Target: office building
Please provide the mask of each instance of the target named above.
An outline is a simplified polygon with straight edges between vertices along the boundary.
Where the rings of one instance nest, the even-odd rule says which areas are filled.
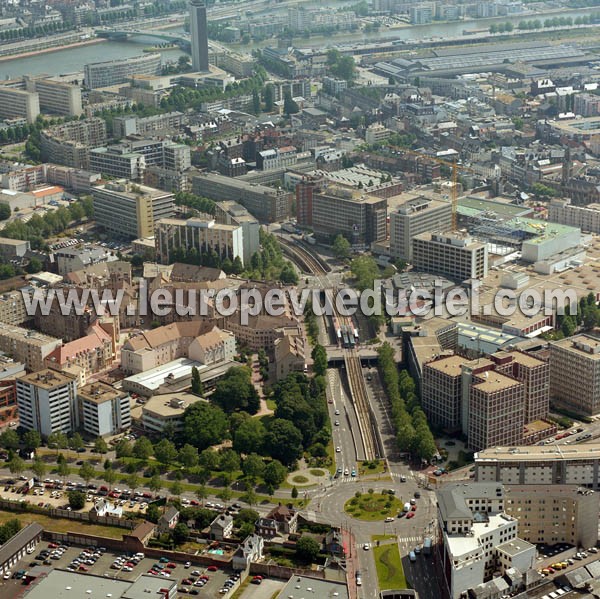
[[[410,20],[411,24],[418,25],[428,24],[432,22],[433,17],[434,13],[434,8],[432,5],[424,4],[423,5],[411,6],[410,9]]]
[[[27,430],[37,430],[44,438],[55,432],[70,434],[79,427],[79,416],[76,403],[77,389],[76,377],[50,369],[46,369],[18,378],[16,382],[16,391],[20,425]]]
[[[156,223],[155,235],[157,259],[165,264],[170,262],[170,256],[172,251],[177,248],[183,249],[187,252],[194,250],[200,255],[213,251],[222,259],[227,258],[231,260],[238,258],[244,262],[243,239],[243,231],[241,226],[218,224],[213,220],[198,218],[181,219],[169,218],[162,219]]]
[[[130,397],[128,393],[101,382],[94,382],[78,390],[77,394],[80,413],[80,422],[83,430],[94,437],[114,435],[131,427]]]
[[[530,543],[552,545],[562,543],[585,548],[597,545],[598,531],[590,523],[599,521],[599,498],[593,490],[583,488],[577,485],[558,485],[513,485],[505,486],[506,498],[506,513],[518,519],[518,536]]]
[[[449,231],[452,224],[452,207],[450,202],[422,197],[408,197],[398,209],[390,212],[390,252],[392,257],[408,262],[412,262],[412,238],[423,233]]]
[[[516,447],[494,447],[475,453],[475,480],[482,482],[499,482],[509,485],[577,485],[596,490],[600,489],[600,443],[591,442],[579,445],[555,445]]]
[[[30,243],[29,241],[0,237],[0,255],[5,261],[9,261],[12,259],[22,258],[30,249]]]
[[[23,290],[16,290],[3,293],[0,297],[0,323],[12,325],[20,325],[33,318],[27,314],[25,302],[23,296]]]
[[[43,77],[24,76],[25,87],[28,92],[37,93],[39,97],[39,108],[44,113],[68,116],[79,116],[83,113],[81,89],[78,85],[61,81],[57,81]]]
[[[450,599],[458,599],[475,587],[490,580],[498,573],[502,577],[509,568],[515,568],[524,574],[535,567],[536,553],[535,546],[517,537],[518,531],[518,520],[505,512],[505,489],[496,483],[467,484],[450,483],[437,492],[438,518],[440,544],[438,550],[443,576],[441,583]]]
[[[552,400],[566,407],[575,413],[589,416],[600,413],[600,340],[585,334],[581,334],[550,343],[550,395]]]
[[[35,93],[31,93],[27,91],[3,86],[0,86],[0,119],[10,119],[23,118],[29,123],[34,123],[40,112],[39,94]]]
[[[571,204],[570,198],[560,199],[552,199],[548,207],[548,220],[554,222],[580,228],[584,232],[600,233],[600,204],[594,203],[580,206]]]
[[[183,429],[185,409],[189,406],[200,401],[207,401],[196,396],[186,392],[174,394],[161,394],[155,395],[147,400],[142,407],[142,412],[141,423],[143,428],[151,434],[160,434],[164,431],[166,426],[171,427],[173,431],[179,432]]]
[[[457,232],[443,234],[433,233],[423,233],[413,237],[412,246],[412,263],[414,268],[419,271],[438,274],[459,282],[471,279],[483,279],[488,273],[488,258],[487,245],[473,240],[469,235]]]
[[[308,175],[303,175],[302,180],[297,183],[295,188],[296,200],[296,212],[298,225],[308,227],[312,227],[313,217],[313,201],[314,195],[320,188],[321,180]]]
[[[337,234],[342,234],[356,247],[368,247],[371,243],[386,239],[387,235],[387,200],[378,197],[347,189],[329,187],[327,191],[314,193],[312,203],[312,220],[314,233],[317,238],[326,241],[331,241]]]
[[[195,72],[209,72],[208,42],[206,6],[203,0],[191,0],[189,8],[190,10],[190,31],[192,54],[192,67]]]
[[[495,371],[486,371],[478,375],[473,375],[473,381],[470,387],[468,407],[468,444],[471,449],[478,450],[494,446],[508,446],[521,444],[523,439],[524,425],[524,393],[523,384],[513,378]]]
[[[24,328],[3,324],[0,328],[0,351],[9,355],[15,360],[22,362],[29,371],[37,371],[42,369],[44,365],[44,360],[51,352],[62,344],[62,340]]]
[[[227,177],[214,173],[200,174],[192,178],[192,192],[216,201],[231,200],[238,202],[243,206],[257,219],[264,222],[280,222],[286,220],[290,214],[292,199],[292,195],[287,191]]]
[[[134,239],[153,235],[156,222],[163,218],[171,218],[174,213],[174,194],[144,186],[118,182],[94,187],[92,191],[95,217],[96,222],[108,232],[120,237]]]
[[[461,430],[462,369],[465,359],[457,355],[452,355],[439,358],[427,363],[423,366],[421,387],[422,405],[430,423],[448,431],[457,431]]]
[[[84,76],[86,86],[91,89],[114,86],[119,84],[128,82],[133,75],[156,75],[160,74],[161,68],[161,55],[158,53],[148,53],[143,55],[103,62],[86,64],[84,67]]]

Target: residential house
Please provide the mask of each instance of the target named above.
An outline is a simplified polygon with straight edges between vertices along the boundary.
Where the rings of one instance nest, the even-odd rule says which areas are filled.
[[[249,536],[242,542],[233,556],[232,561],[232,566],[234,570],[246,570],[251,562],[257,562],[263,559],[264,540],[260,535],[253,534]]]
[[[174,528],[178,523],[180,514],[178,510],[173,506],[169,506],[163,514],[159,519],[157,525],[160,533],[164,533],[168,532]]]
[[[233,516],[226,514],[220,514],[211,522],[210,527],[209,538],[213,540],[222,541],[231,537],[233,529]]]

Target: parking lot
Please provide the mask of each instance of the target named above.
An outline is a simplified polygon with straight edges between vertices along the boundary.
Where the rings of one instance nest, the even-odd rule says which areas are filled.
[[[16,501],[27,501],[36,505],[64,509],[68,508],[68,491],[73,490],[79,490],[86,493],[86,503],[81,511],[89,511],[99,497],[104,497],[113,504],[120,506],[124,512],[137,512],[144,514],[151,496],[144,497],[142,493],[133,494],[128,490],[115,487],[110,491],[106,486],[101,486],[97,489],[90,489],[83,485],[67,484],[57,480],[46,479],[25,494],[18,491],[26,484],[21,480],[16,480],[11,484],[6,480],[0,483],[0,498]]]
[[[109,551],[99,551],[94,557],[94,550],[89,548],[87,555],[84,548],[75,546],[63,547],[53,547],[53,544],[41,543],[33,554],[27,556],[13,568],[13,574],[21,569],[28,570],[37,565],[45,565],[60,569],[75,571],[84,574],[94,574],[119,580],[132,581],[154,569],[170,573],[167,579],[177,581],[178,596],[188,598],[192,596],[203,598],[227,597],[232,592],[220,593],[226,581],[233,573],[220,570],[212,571],[214,567],[200,567],[191,565],[187,567],[181,563],[171,562],[166,558],[158,558],[140,557],[138,561],[130,556]],[[7,585],[13,582],[21,589],[20,581],[1,581]],[[1,593],[3,597],[10,594]],[[201,583],[201,579],[207,582]]]

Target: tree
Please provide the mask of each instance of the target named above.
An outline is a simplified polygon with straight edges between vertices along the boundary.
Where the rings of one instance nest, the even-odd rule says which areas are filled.
[[[116,482],[118,476],[116,472],[111,468],[110,468],[106,470],[105,471],[102,476],[103,480],[108,484],[111,489],[112,485]]]
[[[108,452],[108,446],[106,442],[101,436],[97,437],[94,443],[94,451],[97,453],[103,454]]]
[[[240,496],[240,500],[248,504],[249,505],[254,505],[256,504],[258,500],[258,496],[252,487],[249,487],[245,492],[245,493]]]
[[[274,108],[274,86],[270,83],[265,86],[264,92],[265,112],[272,112]]]
[[[171,493],[177,497],[181,495],[183,491],[183,487],[181,482],[176,480],[177,481],[173,482],[170,488]]]
[[[15,430],[9,429],[0,435],[0,445],[4,448],[10,450],[15,450],[19,448],[20,441],[19,436]]]
[[[68,499],[69,505],[72,510],[82,510],[85,506],[86,500],[86,496],[84,492],[76,490],[68,491]]]
[[[132,492],[139,486],[140,482],[140,478],[134,473],[131,474],[127,476],[127,485]]]
[[[30,274],[34,274],[39,272],[43,270],[43,263],[37,257],[31,257],[26,267],[26,271]],[[4,206],[6,205],[1,205]]]
[[[320,546],[318,542],[311,537],[303,536],[297,541],[296,548],[296,555],[302,560],[308,563],[314,563],[316,560],[320,552]]]
[[[313,369],[315,375],[319,376],[325,374],[327,369],[328,363],[327,354],[325,349],[322,345],[318,344],[312,349]]]
[[[8,462],[8,467],[11,473],[17,475],[21,473],[25,470],[26,466],[25,461],[21,458],[16,455]]]
[[[87,483],[95,477],[95,472],[92,466],[88,461],[84,461],[84,462],[80,469],[78,473],[81,478]]]
[[[260,97],[258,92],[255,88],[252,93],[253,111],[254,115],[259,115],[261,111],[261,106]]]
[[[67,461],[66,463],[66,460],[59,462],[57,465],[57,473],[61,479],[64,479],[69,475],[70,471]]]
[[[215,471],[219,466],[220,462],[218,453],[212,449],[204,449],[199,456],[199,465],[203,468],[209,471]]]
[[[254,453],[250,453],[244,460],[242,464],[242,470],[246,478],[252,483],[256,483],[257,480],[262,477],[265,467],[262,457]]]
[[[161,512],[158,506],[154,504],[150,504],[146,511],[146,520],[151,521],[149,522],[157,523],[161,516]]]
[[[116,457],[118,458],[131,457],[133,454],[133,448],[130,442],[126,439],[122,439],[116,446],[115,451],[116,449]]]
[[[172,442],[167,439],[163,439],[154,446],[154,455],[157,460],[165,464],[169,464],[173,462],[177,459],[178,454],[177,450],[175,446]]]
[[[45,463],[44,463],[42,459],[36,456],[33,461],[31,468],[31,470],[36,477],[41,480],[45,475],[47,471],[47,467]]]
[[[338,234],[335,239],[332,248],[335,255],[338,259],[345,259],[349,258],[351,246],[349,241],[342,235]]]
[[[277,418],[271,421],[266,437],[265,442],[266,448],[270,456],[279,460],[285,464],[290,464],[299,458],[302,454],[303,447],[302,443],[303,439],[302,434],[291,421]]]
[[[195,493],[196,496],[201,503],[204,506],[204,502],[208,496],[208,491],[205,485],[201,485],[196,488]]]
[[[236,411],[244,411],[250,414],[254,414],[260,409],[260,399],[257,391],[252,381],[252,374],[250,368],[242,366],[230,368],[225,375],[217,384],[214,392],[211,397],[211,402],[217,405],[223,410],[228,413]],[[199,404],[191,404],[194,406]]]
[[[257,418],[246,418],[237,428],[233,437],[233,447],[236,452],[243,454],[248,454],[252,452],[261,453],[262,446],[266,431],[261,419]]]
[[[84,442],[82,436],[77,432],[72,435],[72,436],[69,440],[69,446],[71,449],[76,451],[84,447]]]
[[[144,460],[148,459],[153,453],[153,448],[152,444],[148,438],[144,436],[140,436],[136,441],[133,446],[132,452],[134,457]]]
[[[163,485],[163,483],[161,479],[158,475],[154,475],[149,481],[148,484],[148,488],[155,492],[159,492]]]
[[[178,458],[179,462],[186,468],[192,468],[198,464],[199,457],[197,448],[191,445],[186,443],[179,451]]]
[[[62,432],[52,432],[48,437],[47,443],[49,448],[61,449],[64,449],[68,447],[68,438],[66,434]]]
[[[11,215],[11,210],[9,205],[7,204],[0,204],[0,220],[3,221],[8,219]]]
[[[204,392],[198,368],[194,366],[192,369],[191,392],[196,394],[202,396]]]
[[[220,468],[225,475],[225,478],[230,479],[233,477],[234,473],[240,469],[240,459],[236,452],[231,449],[225,449],[219,454],[219,458]]]
[[[277,460],[273,460],[264,468],[263,477],[264,483],[273,488],[278,488],[285,480],[288,471],[282,463]]]
[[[284,95],[284,104],[283,109],[284,113],[288,116],[292,114],[296,114],[299,112],[299,108],[298,104],[294,101],[292,97],[291,92],[287,91]]]
[[[573,335],[575,331],[576,326],[574,322],[572,317],[567,316],[562,320],[561,330],[565,337],[569,337]]]
[[[224,440],[228,433],[228,420],[226,414],[217,406],[203,402],[196,402],[187,407],[184,414],[183,436],[186,442],[194,446],[200,450],[207,448]]]
[[[23,436],[23,445],[27,451],[35,451],[42,443],[42,438],[37,431],[27,431]]]
[[[298,496],[298,490],[296,486],[293,486],[291,493],[291,497],[294,499],[296,499]]]
[[[171,534],[172,534],[173,541],[176,545],[180,545],[186,541],[188,537],[189,531],[187,526],[183,523],[178,523],[174,528]]]

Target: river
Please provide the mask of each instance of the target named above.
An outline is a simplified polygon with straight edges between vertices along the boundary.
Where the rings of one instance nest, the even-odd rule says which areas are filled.
[[[8,60],[0,62],[0,79],[13,78],[28,74],[34,75],[41,74],[55,75],[65,73],[81,72],[86,63],[112,60],[141,54],[144,48],[152,45],[157,40],[137,38],[135,42],[109,41],[59,50],[47,53]],[[509,21],[516,25],[520,20],[538,19],[542,20],[556,16],[574,17],[590,14],[594,10],[590,8],[582,10],[524,15],[498,19],[482,19],[417,26],[409,26],[397,29],[382,28],[379,32],[365,35],[360,32],[351,33],[330,37],[294,38],[295,45],[303,47],[314,47],[344,43],[393,39],[416,40],[426,38],[458,37],[462,35],[463,30],[475,30],[487,28],[494,23]],[[170,50],[162,53],[164,62],[176,60],[183,53],[178,50]],[[245,46],[231,46],[247,52],[256,46],[252,44]],[[260,46],[276,44],[276,40],[266,40]],[[182,27],[176,27],[168,30],[176,33]]]

